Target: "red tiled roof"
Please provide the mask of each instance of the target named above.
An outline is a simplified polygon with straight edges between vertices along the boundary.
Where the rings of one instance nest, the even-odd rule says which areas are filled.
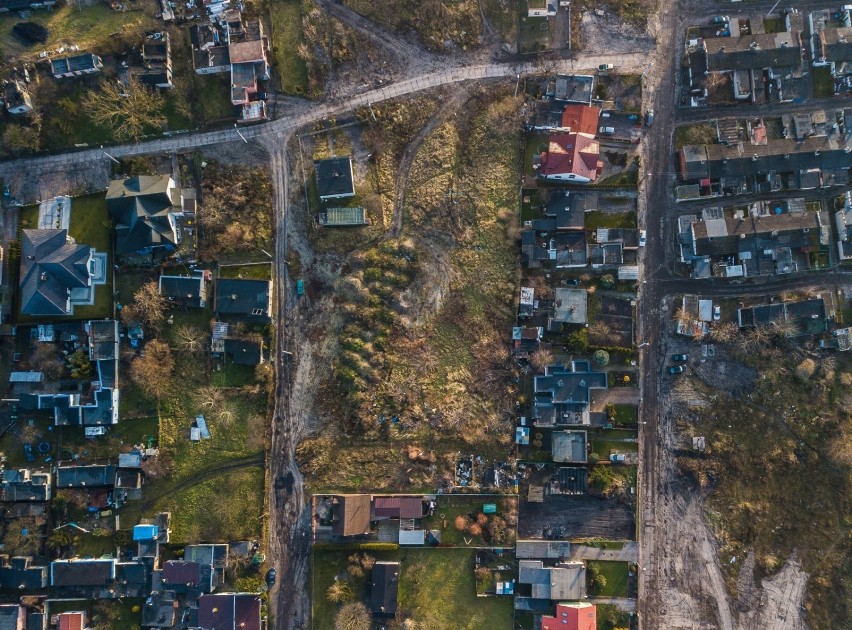
[[[423,516],[422,497],[394,497],[380,496],[374,498],[374,512],[377,517],[400,518],[419,518]]]
[[[549,140],[548,151],[542,155],[542,165],[539,173],[545,176],[549,175],[572,174],[594,181],[597,177],[599,166],[600,145],[593,135],[581,133],[569,133],[550,136]]]
[[[562,116],[562,128],[569,128],[571,132],[578,133],[584,133],[594,135],[597,133],[599,117],[601,112],[600,108],[581,104],[570,104],[565,107]]]
[[[596,630],[596,607],[593,605],[589,606],[585,606],[581,604],[573,605],[558,604],[556,607],[556,612],[555,616],[542,616],[542,630]]]
[[[58,630],[83,630],[85,620],[84,613],[80,612],[67,612],[59,614],[58,618]]]

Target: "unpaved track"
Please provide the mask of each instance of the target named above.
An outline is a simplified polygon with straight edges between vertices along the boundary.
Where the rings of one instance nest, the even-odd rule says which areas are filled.
[[[434,131],[469,98],[470,94],[469,90],[462,87],[449,98],[428,121],[413,140],[408,144],[399,163],[395,183],[394,209],[390,228],[388,232],[388,237],[393,238],[398,236],[402,232],[405,200],[412,165],[421,146],[428,136]]]

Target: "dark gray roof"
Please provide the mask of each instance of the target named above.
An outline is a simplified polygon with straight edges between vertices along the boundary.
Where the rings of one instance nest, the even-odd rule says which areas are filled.
[[[28,315],[65,315],[70,289],[88,287],[90,280],[88,265],[90,246],[76,243],[68,237],[67,230],[52,229],[46,230],[26,229],[22,231],[21,244],[20,288],[21,292],[21,312]]]
[[[261,362],[262,354],[262,343],[247,339],[227,338],[224,341],[224,352],[234,364],[251,366],[257,365]]]
[[[173,207],[169,175],[161,176],[139,176],[122,180],[112,180],[106,195],[107,206],[115,225],[117,254],[126,254],[145,250],[149,248],[175,246],[175,237],[168,217]]]
[[[29,589],[37,589],[44,588],[48,582],[48,566],[32,566],[32,557],[17,556],[12,558],[8,563],[0,567],[0,588],[18,590],[22,587]]]
[[[585,212],[587,208],[587,203],[593,196],[566,190],[553,190],[545,211],[546,215],[554,218],[556,222],[556,229],[563,230],[575,229],[580,231],[584,226]]]
[[[317,190],[320,199],[348,196],[354,195],[354,187],[351,158],[347,157],[338,157],[315,161],[315,171]]]
[[[112,486],[115,480],[116,467],[111,465],[89,465],[85,466],[79,466],[57,467],[56,488],[87,487]]]
[[[725,37],[704,39],[704,44],[707,51],[708,68],[712,70],[761,69],[770,67],[789,66],[799,66],[801,62],[801,50],[799,44],[798,33],[781,32],[750,35],[739,37]]]
[[[237,316],[251,322],[266,323],[270,321],[270,303],[271,281],[263,280],[235,279],[219,279],[217,283],[214,309],[217,314]]]
[[[91,360],[112,360],[117,359],[118,325],[117,321],[113,320],[93,320],[88,323],[89,345],[89,356]]]
[[[375,617],[395,617],[397,610],[400,566],[400,562],[376,562],[372,568],[370,595],[370,608]]]
[[[81,72],[97,68],[101,63],[101,58],[91,53],[82,53],[78,55],[53,59],[50,61],[52,74],[62,74],[72,72]]]
[[[105,586],[111,584],[115,579],[115,560],[73,560],[71,561],[55,561],[51,563],[50,571],[51,575],[51,585],[56,587],[69,586]]]
[[[185,306],[201,308],[203,299],[206,301],[206,293],[204,285],[204,280],[201,275],[191,276],[183,276],[161,275],[159,281],[159,293],[167,298],[171,301]]]
[[[0,630],[19,630],[18,620],[24,617],[23,607],[19,604],[0,604]]]

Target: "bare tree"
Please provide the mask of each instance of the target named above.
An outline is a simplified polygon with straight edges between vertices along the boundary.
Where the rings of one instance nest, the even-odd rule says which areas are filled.
[[[129,140],[136,141],[140,140],[147,130],[160,128],[167,122],[163,112],[165,103],[163,96],[132,79],[124,86],[115,80],[106,80],[101,83],[99,89],[90,91],[83,100],[84,109],[91,120],[97,125],[111,129],[119,140],[125,141]]]
[[[202,330],[195,326],[185,324],[178,326],[175,330],[175,337],[178,349],[184,352],[191,353],[196,353],[201,351],[207,347],[207,336]]]
[[[335,621],[334,630],[370,630],[372,627],[372,621],[371,616],[365,605],[360,602],[349,602],[342,607],[338,612]]]
[[[134,301],[132,307],[135,312],[136,316],[142,324],[158,331],[165,321],[165,315],[168,304],[168,300],[160,294],[158,285],[155,281],[150,281],[139,288],[134,295]]]
[[[589,325],[588,332],[589,337],[592,343],[599,345],[607,339],[611,333],[611,327],[604,321],[598,320]]]
[[[554,363],[554,357],[552,351],[546,348],[540,348],[532,353],[529,358],[530,366],[537,372],[542,372],[544,368]]]
[[[31,369],[42,372],[46,380],[54,380],[61,376],[65,366],[64,361],[59,358],[59,354],[57,346],[52,343],[40,343],[30,358]]]
[[[711,340],[717,343],[727,343],[733,340],[739,333],[739,327],[734,322],[717,322],[710,328],[709,335]]]
[[[134,382],[149,396],[160,398],[170,387],[172,374],[174,370],[174,361],[169,346],[164,342],[157,340],[152,340],[145,346],[143,354],[132,361],[130,369],[130,375]]]
[[[336,579],[329,587],[326,592],[326,598],[333,603],[340,603],[348,600],[352,598],[353,594],[351,586],[348,582]]]

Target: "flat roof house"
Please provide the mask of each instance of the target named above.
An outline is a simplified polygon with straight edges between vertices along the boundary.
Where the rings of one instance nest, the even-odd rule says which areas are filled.
[[[551,439],[551,451],[554,462],[563,463],[587,463],[587,435],[586,431],[553,431]]]
[[[585,289],[560,287],[554,290],[554,311],[551,319],[555,322],[566,324],[587,324],[587,298],[588,294]]]
[[[21,314],[36,316],[57,316],[74,315],[74,304],[89,303],[92,296],[94,269],[94,250],[86,244],[77,244],[65,229],[23,229],[21,239],[20,288]]]
[[[0,556],[0,588],[17,590],[26,589],[40,589],[46,587],[48,583],[48,566],[32,565],[33,558],[29,556],[17,556],[10,558],[6,556]]]
[[[17,11],[31,9],[50,8],[56,5],[56,0],[0,0],[0,14],[13,11]]]
[[[237,279],[221,279],[217,280],[214,310],[218,316],[253,323],[266,324],[272,321],[272,282],[265,280]]]
[[[149,36],[143,44],[141,49],[142,67],[132,73],[140,82],[151,87],[166,89],[173,87],[173,81],[170,36],[166,30]]]
[[[353,170],[351,156],[337,157],[314,161],[317,190],[320,201],[324,202],[329,200],[352,197],[355,195]]]
[[[26,630],[26,612],[24,606],[17,604],[0,604],[0,630]]]
[[[78,488],[101,487],[114,486],[116,467],[111,465],[85,465],[83,466],[63,466],[57,467],[56,488]]]
[[[169,175],[157,175],[155,176],[137,176],[125,179],[111,181],[106,194],[106,201],[111,218],[115,224],[116,242],[116,255],[149,253],[158,248],[173,249],[179,242],[176,220],[182,213],[181,191]]]
[[[258,365],[264,362],[263,349],[263,341],[259,340],[236,338],[229,337],[224,339],[223,346],[224,355],[235,365],[254,366]]]
[[[260,595],[255,593],[220,593],[218,594],[203,594],[198,601],[198,617],[197,630],[261,630],[261,602]]]
[[[51,72],[56,79],[97,73],[104,67],[100,57],[91,53],[83,53],[73,56],[56,58],[50,60]]]
[[[24,502],[49,501],[52,497],[52,486],[50,472],[33,472],[28,469],[6,469],[3,473],[3,479],[0,485],[0,500],[8,502]]]
[[[520,560],[518,585],[528,585],[530,589],[530,599],[550,601],[581,600],[586,597],[586,570],[583,562],[561,562],[553,566],[545,566],[541,560]]]
[[[54,587],[105,587],[113,583],[116,577],[116,561],[112,559],[78,559],[74,560],[56,560],[50,563],[50,585]]]
[[[370,603],[370,609],[374,617],[383,618],[395,618],[397,611],[400,562],[393,562],[379,561],[374,564],[371,574]]]

